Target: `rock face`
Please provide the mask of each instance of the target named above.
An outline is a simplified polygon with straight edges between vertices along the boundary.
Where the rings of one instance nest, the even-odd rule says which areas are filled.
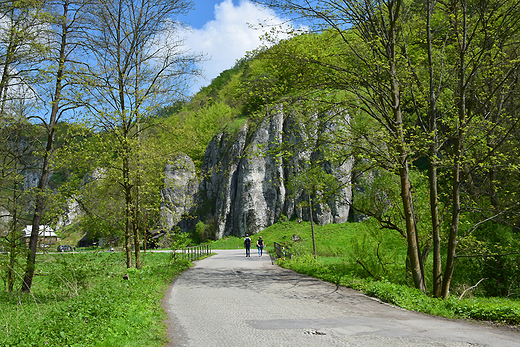
[[[69,225],[71,225],[79,221],[79,218],[84,214],[78,202],[74,199],[69,199],[66,207],[62,214],[59,218],[57,224],[57,229],[63,228]]]
[[[215,225],[217,239],[227,235],[241,236],[258,232],[275,223],[284,215],[309,220],[309,209],[300,207],[299,202],[308,200],[305,193],[289,194],[287,184],[292,177],[300,172],[307,163],[320,155],[318,149],[298,145],[304,142],[309,143],[307,133],[298,129],[291,120],[285,120],[282,112],[278,111],[274,113],[255,128],[247,124],[234,134],[224,132],[216,135],[207,147],[201,173],[202,177],[198,194],[198,215],[203,221],[211,220]],[[338,167],[327,164],[321,165],[326,172],[335,176],[342,185],[339,194],[340,198],[315,207],[314,221],[320,224],[345,222],[348,218],[350,208],[351,194],[350,180],[352,167],[351,159]],[[291,144],[292,156],[288,159],[282,159],[272,150]]]
[[[179,155],[166,165],[164,186],[161,192],[161,215],[163,224],[168,230],[178,225],[183,230],[189,229],[193,223],[193,219],[190,215],[194,210],[194,204],[199,182],[195,171],[195,167],[191,158],[186,155]]]

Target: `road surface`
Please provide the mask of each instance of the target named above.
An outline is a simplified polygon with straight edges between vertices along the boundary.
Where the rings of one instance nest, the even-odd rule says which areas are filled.
[[[194,267],[180,275],[170,287],[163,303],[169,315],[169,346],[180,347],[240,347],[246,347],[364,346],[369,347],[442,346],[464,347],[473,346],[520,347],[520,334],[515,332],[482,324],[444,319],[404,310],[383,304],[356,291],[321,281],[272,265],[269,256],[258,257],[256,250],[252,249],[250,258],[245,258],[243,250],[216,250],[217,255],[197,262]]]

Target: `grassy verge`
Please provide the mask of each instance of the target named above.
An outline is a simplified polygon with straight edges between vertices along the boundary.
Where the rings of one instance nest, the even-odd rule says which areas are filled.
[[[405,309],[449,318],[472,319],[512,325],[520,325],[520,301],[503,298],[491,298],[473,297],[459,300],[455,295],[445,299],[439,299],[424,295],[421,291],[406,285],[392,283],[387,280],[377,280],[352,276],[350,272],[344,273],[340,267],[324,263],[309,256],[297,256],[293,259],[278,260],[276,264],[303,274],[322,279],[326,281],[358,290],[370,296],[378,298],[385,302]]]
[[[448,299],[437,299],[423,294],[414,288],[410,278],[406,276],[406,243],[400,236],[388,231],[382,232],[376,223],[369,221],[361,223],[348,223],[316,227],[317,261],[312,255],[312,243],[309,223],[285,222],[276,224],[251,237],[254,245],[260,234],[266,242],[268,252],[273,250],[273,242],[277,242],[292,250],[293,259],[277,260],[280,266],[333,283],[355,289],[394,305],[406,309],[449,318],[473,319],[511,325],[520,325],[520,300],[504,298],[486,298],[471,290],[459,301],[460,291],[454,291]],[[229,237],[215,242],[213,248],[243,248],[242,238]],[[426,272],[431,273],[431,263],[425,263]],[[459,284],[458,288],[468,288],[470,285]]]
[[[161,306],[161,301],[168,284],[181,272],[189,267],[190,263],[186,261],[173,262],[169,253],[146,253],[145,264],[141,270],[125,268],[124,253],[101,253],[69,254],[71,253],[47,255],[39,266],[31,294],[12,293],[0,292],[0,346],[162,346],[166,341],[166,328],[162,322],[166,315]],[[124,274],[130,275],[128,280],[123,279]]]

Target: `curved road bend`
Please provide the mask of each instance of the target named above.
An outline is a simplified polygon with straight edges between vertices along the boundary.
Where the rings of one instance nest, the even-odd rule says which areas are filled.
[[[474,346],[520,347],[520,334],[484,325],[444,319],[407,311],[382,304],[356,291],[324,282],[272,265],[269,256],[258,257],[256,250],[252,249],[250,258],[245,258],[243,250],[216,250],[217,255],[197,262],[195,266],[180,275],[169,289],[164,301],[164,305],[170,317],[169,328],[170,347],[246,347],[363,346],[399,347],[410,346]]]

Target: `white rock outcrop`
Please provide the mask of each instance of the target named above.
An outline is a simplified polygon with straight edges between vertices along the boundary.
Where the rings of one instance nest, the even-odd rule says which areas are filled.
[[[306,220],[310,218],[309,209],[300,207],[299,202],[308,198],[303,194],[289,194],[287,184],[291,177],[300,173],[307,163],[320,155],[318,148],[310,148],[308,144],[310,135],[298,128],[290,118],[286,120],[282,111],[277,111],[255,127],[246,123],[235,133],[223,132],[215,136],[207,148],[201,172],[201,181],[198,194],[198,218],[214,221],[216,229],[216,239],[230,234],[239,236],[256,233],[275,223],[284,215],[289,218],[296,217]],[[352,194],[350,181],[353,160],[346,160],[339,167],[328,163],[322,164],[323,169],[330,174],[334,175],[341,184],[341,188],[337,195],[340,198],[315,207],[314,221],[320,224],[344,222],[348,219]],[[277,153],[282,146],[291,146],[291,156],[283,158]]]

